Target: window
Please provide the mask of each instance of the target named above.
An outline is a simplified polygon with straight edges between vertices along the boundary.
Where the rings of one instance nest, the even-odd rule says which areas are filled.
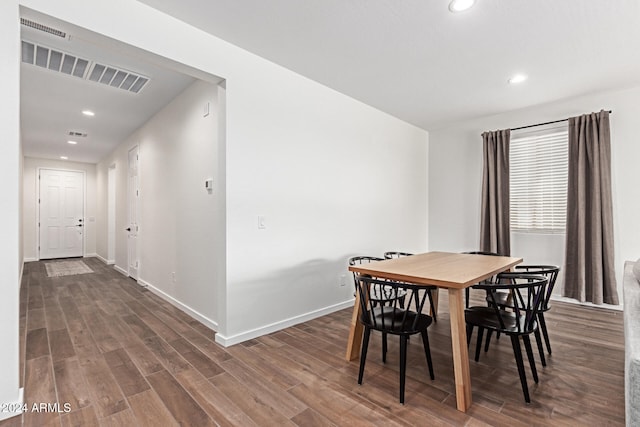
[[[513,132],[510,143],[510,227],[513,232],[519,232],[548,234],[565,233],[568,169],[568,131],[565,127],[525,132]]]

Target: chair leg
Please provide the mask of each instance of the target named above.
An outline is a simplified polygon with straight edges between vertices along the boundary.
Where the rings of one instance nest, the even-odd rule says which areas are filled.
[[[530,339],[528,335],[523,335],[523,340],[526,350],[527,355],[535,383],[538,383],[538,378],[537,371],[534,358],[531,344]]]
[[[470,289],[469,287],[468,287],[466,288],[465,289],[465,308],[469,308]]]
[[[364,332],[361,352],[359,372],[358,380],[358,384],[362,384],[363,375],[364,371],[367,353],[370,336],[371,330],[365,327]]]
[[[386,363],[387,347],[388,349],[387,342],[387,334],[386,332],[382,332],[382,359],[383,363]]]
[[[405,379],[406,373],[407,344],[407,337],[404,335],[400,335],[400,373],[399,371],[400,378],[400,394],[399,399],[401,404],[404,404]]]
[[[482,327],[478,327],[477,341],[476,344],[475,359],[474,359],[477,363],[479,360],[480,350],[482,346],[483,337],[484,333],[484,328]]]
[[[530,398],[528,390],[527,382],[525,374],[522,354],[519,339],[517,335],[512,335],[511,338],[512,345],[514,352],[515,357],[521,384],[526,403],[530,403]]]
[[[426,357],[429,371],[431,380],[435,380],[430,349],[428,334],[427,330],[425,329],[421,333]]]
[[[540,333],[540,329],[538,328],[534,332],[539,354],[541,359],[541,363],[544,368],[546,365],[546,360],[543,347],[541,334]]]
[[[467,343],[468,347],[470,346],[470,342],[473,331],[473,325],[469,324],[467,324],[466,327]]]
[[[485,353],[488,352],[489,347],[492,334],[493,334],[493,330],[492,329],[488,329],[487,331],[487,335],[486,337],[484,351]]]
[[[539,312],[538,315],[539,324],[543,334],[547,349],[549,354],[553,353],[552,352],[551,349],[550,342],[546,325],[546,321],[543,312]]]

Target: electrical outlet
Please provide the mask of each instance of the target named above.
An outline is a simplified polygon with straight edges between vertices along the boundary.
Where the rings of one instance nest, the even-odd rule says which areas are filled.
[[[346,274],[342,274],[340,277],[340,282],[339,282],[341,287],[347,286],[346,285]]]

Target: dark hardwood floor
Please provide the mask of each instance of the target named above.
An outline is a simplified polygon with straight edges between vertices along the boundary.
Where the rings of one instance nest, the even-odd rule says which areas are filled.
[[[539,365],[540,384],[533,384],[528,368],[532,404],[524,403],[509,339],[496,340],[478,362],[470,361],[474,403],[466,414],[456,410],[446,292],[441,292],[439,320],[429,330],[436,381],[430,381],[421,344],[410,342],[405,405],[398,404],[398,341],[390,337],[387,365],[381,363],[380,335],[373,335],[362,387],[357,384],[358,363],[344,360],[351,310],[345,310],[225,349],[213,342],[214,332],[96,259],[84,259],[95,273],[53,278],[47,277],[43,262],[26,263],[21,294],[21,314],[25,399],[29,408],[35,403],[59,403],[60,412],[29,412],[2,422],[0,426],[136,426],[277,426],[409,425],[430,426],[624,425],[624,359],[623,318],[621,312],[556,303],[547,316],[553,350],[545,369]]]

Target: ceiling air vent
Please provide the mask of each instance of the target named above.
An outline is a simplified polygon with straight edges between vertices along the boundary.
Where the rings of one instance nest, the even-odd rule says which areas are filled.
[[[129,91],[135,93],[139,93],[148,82],[149,78],[111,66],[95,63],[87,76],[88,80],[107,85]]]
[[[66,53],[27,41],[22,40],[22,62],[34,65],[54,71],[60,72],[80,78],[84,78],[86,70],[88,69],[89,61]]]
[[[130,92],[138,94],[146,85],[150,79],[137,73],[130,72],[117,67],[97,63],[51,48],[32,42],[26,40],[22,40],[22,62],[43,68],[73,76]]]
[[[77,131],[69,131],[68,134],[69,136],[76,137],[87,137],[87,133],[85,133]]]
[[[67,34],[63,31],[29,20],[21,17],[20,21],[22,25],[53,35],[63,38],[67,38]]]

